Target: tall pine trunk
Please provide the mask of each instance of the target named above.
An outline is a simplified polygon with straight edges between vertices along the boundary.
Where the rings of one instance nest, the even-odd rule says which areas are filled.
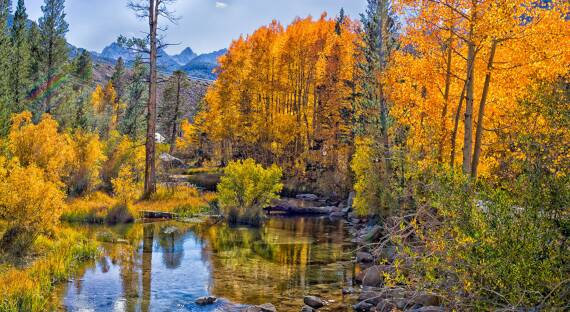
[[[158,12],[158,0],[150,0],[149,7],[150,48],[150,71],[149,92],[149,96],[147,108],[147,120],[146,151],[144,189],[144,198],[148,199],[156,191],[155,144],[156,122],[157,115],[156,111],[157,95],[157,34]]]

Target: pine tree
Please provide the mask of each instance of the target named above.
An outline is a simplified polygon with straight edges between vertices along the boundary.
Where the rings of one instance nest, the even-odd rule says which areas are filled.
[[[165,131],[165,135],[168,137],[170,146],[170,154],[174,153],[176,139],[180,130],[179,126],[184,108],[188,101],[186,94],[189,87],[190,87],[190,83],[185,73],[181,71],[175,71],[168,81],[168,82],[163,93],[163,100],[159,108],[158,117],[161,124]]]
[[[74,76],[83,84],[91,82],[93,75],[93,64],[92,60],[91,55],[87,50],[82,49],[79,55],[74,61]]]
[[[26,97],[28,92],[30,91],[30,82],[29,78],[30,68],[30,53],[29,38],[27,28],[27,15],[24,0],[18,0],[18,1],[11,32],[12,46],[11,69],[10,80],[12,92],[12,102],[14,106],[14,112],[20,112],[27,109]]]
[[[28,32],[28,41],[30,52],[30,64],[29,69],[28,76],[31,82],[31,87],[33,88],[37,87],[41,80],[41,75],[40,71],[41,65],[41,60],[40,37],[40,31],[36,22],[32,22],[31,26]]]
[[[93,66],[90,52],[82,50],[78,57],[74,61],[73,68],[75,80],[75,83],[73,88],[76,94],[75,103],[75,120],[73,124],[74,128],[79,128],[87,130],[89,123],[88,116],[89,92],[87,92],[92,81],[93,75]]]
[[[120,122],[119,127],[121,133],[128,135],[134,140],[138,140],[145,130],[144,119],[145,107],[147,99],[147,87],[148,71],[140,56],[135,59],[133,67],[133,73],[126,89],[127,105],[124,115]]]
[[[9,76],[9,65],[11,44],[7,29],[7,21],[11,6],[10,0],[0,0],[0,135],[4,136],[7,133],[9,125],[10,114],[12,110],[10,100],[11,102]]]
[[[125,69],[124,62],[122,56],[117,61],[116,66],[115,64],[114,72],[111,78],[111,81],[117,94],[116,98],[117,104],[123,100],[124,94],[124,81]],[[116,113],[116,120],[119,121],[123,113],[123,108],[119,104]]]
[[[43,111],[49,114],[53,109],[53,98],[57,95],[55,90],[52,87],[57,78],[65,74],[65,70],[64,66],[68,59],[68,49],[65,36],[68,30],[68,25],[65,19],[66,15],[64,11],[64,0],[44,0],[44,6],[41,7],[44,16],[39,19],[41,62],[41,70],[46,79],[47,89],[47,93],[44,104]]]
[[[381,172],[380,176],[383,186],[378,196],[382,199],[383,206],[389,209],[393,206],[393,197],[390,191],[391,181],[393,177],[391,144],[389,134],[390,121],[389,116],[389,105],[384,86],[382,80],[387,68],[390,55],[397,49],[397,32],[398,28],[395,14],[392,9],[391,0],[368,0],[368,5],[365,13],[361,15],[362,29],[361,60],[359,64],[359,82],[362,94],[357,103],[357,113],[355,129],[359,136],[372,139],[374,155],[372,157],[382,159],[382,165],[378,168]]]
[[[341,8],[339,14],[339,15],[337,18],[335,26],[335,33],[338,35],[340,35],[342,31],[342,25],[344,24],[346,16],[345,15],[344,8]]]

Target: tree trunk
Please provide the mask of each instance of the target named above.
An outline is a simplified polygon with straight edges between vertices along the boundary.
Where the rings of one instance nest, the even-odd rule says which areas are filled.
[[[147,124],[146,149],[145,171],[144,190],[144,198],[148,199],[156,191],[155,150],[156,115],[157,89],[157,33],[158,11],[158,0],[150,0],[149,7],[150,46],[150,69],[149,96],[147,110]]]
[[[463,172],[466,174],[470,174],[472,161],[473,127],[473,119],[472,121],[474,98],[474,74],[475,52],[475,46],[473,42],[468,42],[467,74],[466,87],[466,106],[464,118],[464,136],[463,159]]]
[[[489,90],[492,71],[493,64],[497,46],[497,40],[493,40],[491,46],[489,58],[487,66],[487,70],[484,82],[484,85],[480,102],[478,115],[476,132],[475,139],[475,144],[473,158],[472,163],[471,174],[472,178],[477,178],[477,171],[480,157],[482,136],[483,131],[483,126],[484,112]]]
[[[445,120],[446,120],[449,103],[449,98],[451,82],[451,76],[452,54],[452,46],[453,38],[451,33],[448,43],[446,59],[446,75],[445,80],[444,101],[444,105],[441,116],[441,121],[440,123],[441,131],[438,149],[438,162],[441,163],[443,162],[443,155],[444,143],[446,139],[447,135],[446,124]]]
[[[462,91],[457,109],[455,115],[454,124],[454,128],[452,133],[451,142],[450,163],[450,168],[453,169],[455,164],[456,149],[457,135],[460,117],[463,105],[463,103],[465,99],[465,93],[466,85],[464,84]]]

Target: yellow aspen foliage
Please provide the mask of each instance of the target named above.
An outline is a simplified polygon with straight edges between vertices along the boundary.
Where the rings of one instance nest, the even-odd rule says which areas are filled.
[[[8,222],[9,229],[5,233],[2,239],[3,247],[10,248],[27,248],[35,239],[37,235],[43,232],[52,230],[59,222],[59,218],[65,205],[65,196],[59,187],[59,183],[52,181],[44,170],[33,164],[23,168],[16,160],[8,161],[5,157],[0,157],[0,217]]]
[[[43,170],[46,178],[53,182],[59,183],[60,180],[68,177],[73,168],[74,153],[71,136],[67,134],[58,132],[58,123],[48,114],[44,114],[37,125],[32,122],[32,116],[30,112],[23,112],[12,117],[12,125],[8,137],[8,149],[12,157],[16,158],[22,167],[34,165]]]
[[[73,136],[73,147],[75,155],[73,173],[69,182],[70,193],[76,195],[80,195],[86,192],[93,191],[100,181],[99,175],[103,162],[107,159],[103,149],[104,145],[99,139],[99,135],[94,133],[88,133],[77,129]]]

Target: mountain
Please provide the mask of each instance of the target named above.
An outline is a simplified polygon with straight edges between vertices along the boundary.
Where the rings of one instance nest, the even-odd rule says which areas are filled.
[[[217,59],[226,53],[227,49],[220,50],[209,53],[198,55],[188,46],[180,53],[176,55],[169,55],[165,50],[158,50],[158,57],[157,64],[159,71],[170,73],[176,70],[183,70],[190,76],[196,78],[210,80],[215,80],[217,75],[212,72],[219,65]],[[101,53],[91,52],[93,59],[97,61],[113,63],[121,56],[127,65],[131,65],[137,55],[133,52],[115,43],[113,43],[103,49]]]
[[[217,74],[212,71],[219,65],[218,58],[223,55],[227,54],[227,49],[222,49],[217,51],[210,53],[200,55],[194,58],[188,63],[182,67],[182,70],[186,72],[189,76],[209,80],[214,80],[217,78]]]
[[[191,61],[198,56],[190,47],[187,47],[179,54],[171,57],[180,65],[184,65],[187,64]]]

